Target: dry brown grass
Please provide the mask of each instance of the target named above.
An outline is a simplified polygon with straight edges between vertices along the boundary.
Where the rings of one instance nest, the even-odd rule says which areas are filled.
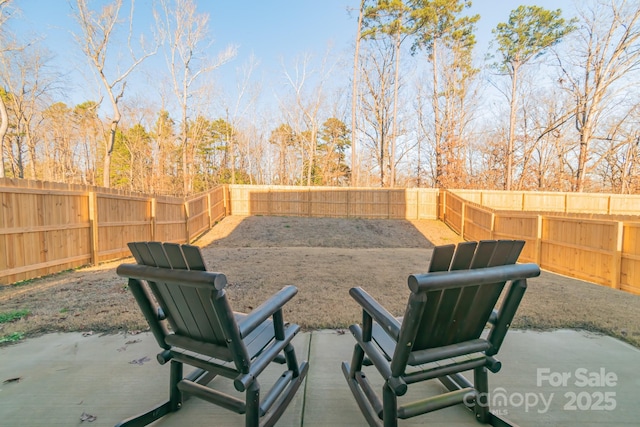
[[[426,270],[433,246],[460,241],[458,236],[439,221],[414,221],[273,217],[228,217],[198,241],[210,270],[224,272],[229,280],[228,295],[235,310],[248,312],[286,284],[298,286],[299,294],[286,306],[285,319],[309,329],[324,328],[344,328],[360,319],[360,310],[347,294],[350,287],[362,286],[394,314],[402,315],[409,292],[406,283],[407,275]],[[146,325],[123,279],[115,276],[116,262],[64,273],[0,289],[0,313],[27,309],[32,314],[15,322],[0,324],[0,337],[16,331],[30,336],[55,331],[74,331],[113,332],[147,329]],[[544,272],[540,277],[532,280],[513,327],[539,329],[574,328],[600,332],[619,338],[640,347],[640,296]]]

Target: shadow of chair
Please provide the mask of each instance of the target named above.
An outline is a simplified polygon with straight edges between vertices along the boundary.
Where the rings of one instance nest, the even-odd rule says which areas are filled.
[[[523,241],[493,240],[435,247],[427,274],[409,275],[408,284],[411,291],[403,318],[396,319],[362,288],[352,288],[349,293],[363,309],[362,325],[351,325],[350,330],[357,341],[351,362],[342,362],[342,370],[361,411],[371,426],[396,426],[399,419],[406,419],[461,403],[473,410],[478,421],[499,426],[512,425],[509,421],[491,413],[488,403],[488,370],[495,373],[501,369],[501,363],[494,357],[498,352],[526,289],[527,279],[539,275],[539,267],[534,264],[515,264],[524,245]],[[410,385],[437,378],[447,388],[448,392],[399,405],[397,397],[405,395]],[[381,399],[366,376],[372,364],[383,382]],[[461,374],[466,371],[473,371],[473,382]]]
[[[128,245],[138,264],[122,264],[117,269],[117,274],[129,279],[129,287],[146,319],[155,338],[162,349],[156,358],[161,365],[170,362],[169,400],[154,407],[146,412],[121,422],[117,426],[140,426],[149,424],[169,413],[179,410],[183,403],[183,396],[194,396],[239,414],[245,414],[245,426],[273,426],[288,406],[308,371],[308,362],[298,363],[291,341],[300,329],[298,325],[284,325],[282,307],[298,292],[294,286],[287,286],[247,314],[233,312],[225,295],[226,277],[220,273],[207,272],[200,250],[196,246],[154,242],[135,242]],[[263,397],[258,377],[273,362],[286,365],[286,369]],[[244,394],[244,400],[207,386],[216,376],[231,379],[236,390]],[[183,368],[185,364],[196,368],[189,374],[183,377]]]

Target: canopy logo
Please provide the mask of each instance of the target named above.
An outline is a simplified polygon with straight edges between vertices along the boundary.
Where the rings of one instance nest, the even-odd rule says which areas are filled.
[[[501,415],[508,415],[508,408],[524,408],[525,412],[535,411],[540,414],[544,414],[549,411],[553,402],[562,399],[559,403],[564,411],[611,411],[616,409],[616,391],[610,390],[618,385],[618,375],[603,368],[596,371],[591,371],[585,368],[578,368],[573,371],[552,371],[548,368],[538,368],[536,375],[536,387],[555,388],[579,388],[579,391],[572,390],[553,392],[531,392],[521,393],[517,392],[509,393],[505,388],[499,387],[490,393],[482,393],[478,394],[470,393],[465,396],[464,403],[468,406],[472,406],[476,400],[482,405],[490,407],[492,412]]]

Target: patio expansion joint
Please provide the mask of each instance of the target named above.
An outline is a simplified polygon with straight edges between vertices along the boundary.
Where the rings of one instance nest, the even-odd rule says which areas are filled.
[[[302,394],[303,399],[300,420],[300,427],[304,426],[304,418],[307,400],[307,390],[309,382],[310,377],[308,371],[304,383],[304,389],[302,390]],[[313,331],[309,331],[309,337],[307,349],[306,358],[307,362],[310,363],[311,351],[312,340],[314,335]]]

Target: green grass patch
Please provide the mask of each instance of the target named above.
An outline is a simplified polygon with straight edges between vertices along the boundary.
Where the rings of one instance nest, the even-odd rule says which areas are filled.
[[[13,310],[8,312],[0,313],[0,324],[5,323],[11,322],[22,318],[30,314],[29,310],[24,309],[22,310]]]
[[[5,343],[11,342],[15,342],[19,341],[24,338],[24,333],[20,332],[14,332],[7,335],[3,336],[0,337],[0,344]]]

